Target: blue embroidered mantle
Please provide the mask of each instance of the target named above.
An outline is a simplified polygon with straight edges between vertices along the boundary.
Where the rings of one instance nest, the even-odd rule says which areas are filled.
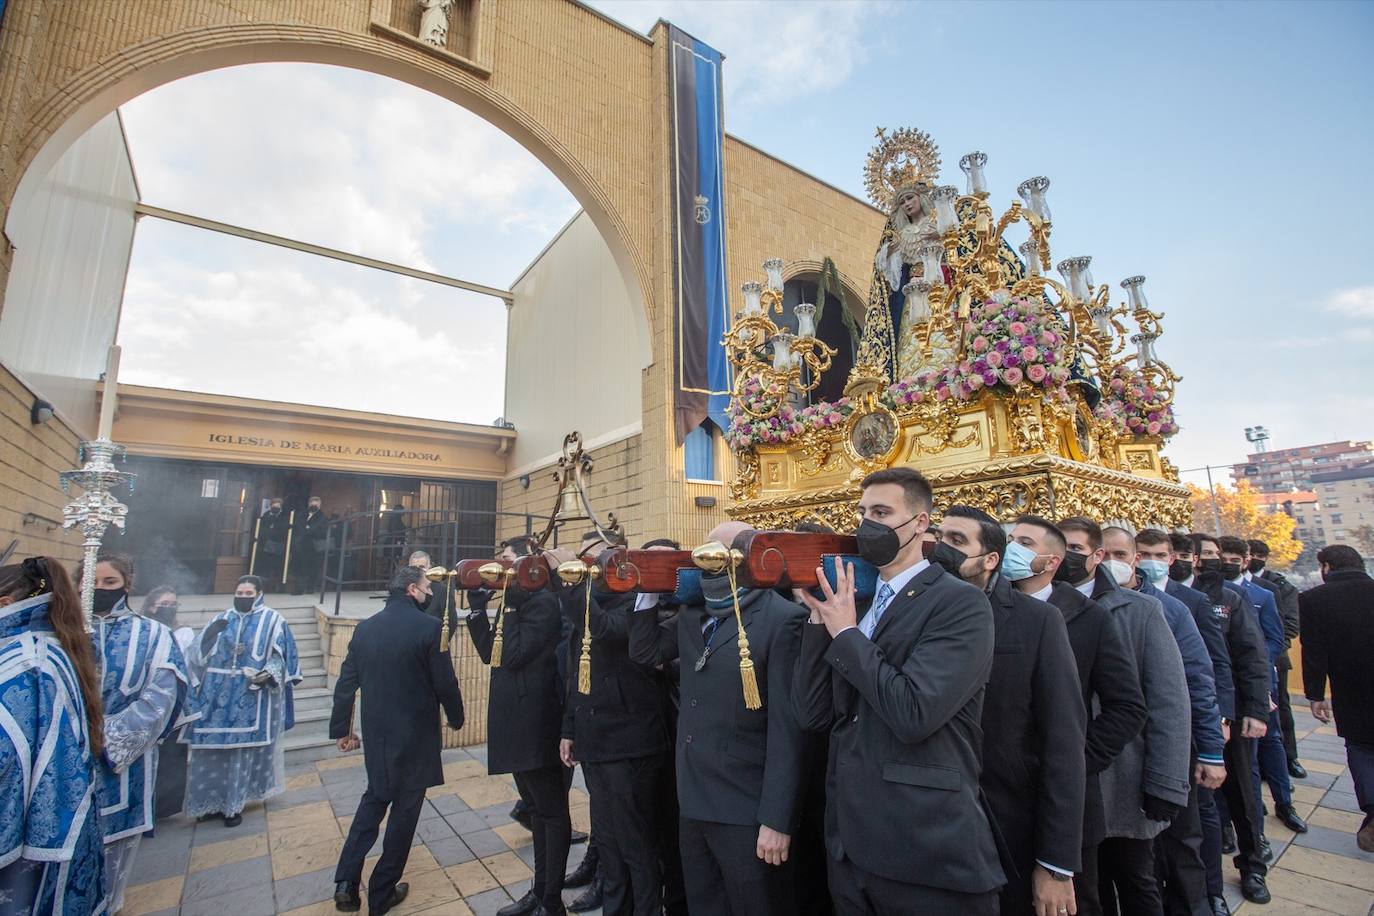
[[[199,718],[189,730],[187,740],[192,748],[219,749],[271,746],[280,736],[276,729],[287,730],[294,726],[293,685],[302,680],[296,646],[289,626],[278,612],[266,606],[260,597],[253,610],[246,615],[230,608],[213,619],[206,630],[223,620],[225,626],[210,646],[206,646],[203,632],[195,647],[206,670],[191,703]],[[247,674],[265,670],[272,674],[277,686],[257,687],[250,683]]]
[[[187,720],[179,718],[190,681],[185,660],[170,630],[165,625],[130,611],[122,599],[107,617],[95,619],[93,636],[97,658],[101,665],[106,747],[101,766],[101,820],[106,843],[149,831],[154,825],[153,809],[158,742]]]
[[[48,616],[50,593],[0,608],[0,775],[0,895],[6,912],[103,914],[104,908],[103,842],[97,811],[97,765],[92,758],[84,704],[74,667],[58,640]],[[26,899],[12,897],[21,888]]]

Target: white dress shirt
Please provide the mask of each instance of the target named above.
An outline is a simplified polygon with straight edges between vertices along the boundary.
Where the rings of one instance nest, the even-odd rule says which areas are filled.
[[[909,581],[924,570],[930,565],[928,560],[923,559],[894,575],[890,581],[879,576],[875,585],[875,596],[882,591],[885,584],[893,591],[893,597],[888,601],[887,609],[889,609],[901,591]],[[857,624],[843,628],[840,632],[857,627],[862,633],[867,631],[865,623],[874,610],[871,606]]]

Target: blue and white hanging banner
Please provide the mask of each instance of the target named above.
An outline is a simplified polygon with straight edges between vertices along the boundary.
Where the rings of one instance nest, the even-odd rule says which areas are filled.
[[[724,431],[730,388],[730,372],[721,341],[729,325],[725,238],[723,162],[723,110],[720,52],[669,25],[669,69],[674,187],[673,208],[675,350],[677,375],[674,396],[675,435],[679,444],[708,417]]]

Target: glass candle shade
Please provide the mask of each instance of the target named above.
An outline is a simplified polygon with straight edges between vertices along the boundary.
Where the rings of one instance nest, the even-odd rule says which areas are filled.
[[[1159,361],[1155,351],[1155,343],[1158,337],[1153,333],[1142,333],[1131,336],[1130,341],[1137,349],[1137,363],[1140,368],[1152,367]]]
[[[793,308],[794,314],[797,319],[797,336],[802,338],[815,337],[816,328],[815,324],[816,304],[802,302]]]
[[[1063,277],[1066,285],[1073,297],[1081,301],[1085,301],[1089,298],[1088,275],[1091,256],[1079,256],[1063,260],[1057,265],[1057,269]]]
[[[1111,312],[1112,310],[1110,306],[1098,306],[1089,310],[1089,315],[1093,322],[1099,334],[1104,337],[1110,337],[1114,329],[1110,319]]]
[[[1019,246],[1019,251],[1026,264],[1029,276],[1040,276],[1040,263],[1038,247],[1034,240],[1028,240]]]
[[[942,261],[945,251],[943,244],[936,239],[928,239],[920,244],[915,251],[922,264],[924,279],[931,284],[943,283],[943,272],[941,268]]]
[[[773,347],[773,368],[779,372],[789,372],[793,365],[791,346],[796,337],[789,331],[782,331],[773,337],[772,341]]]
[[[1148,309],[1148,301],[1144,292],[1143,287],[1146,278],[1142,275],[1128,277],[1119,284],[1127,293],[1129,308],[1134,311]]]
[[[784,266],[784,261],[780,258],[773,257],[764,261],[762,266],[765,271],[768,288],[780,292],[783,288],[783,278],[782,274]]]
[[[930,317],[931,311],[928,297],[933,285],[926,279],[919,278],[909,281],[903,288],[905,299],[905,309],[913,321],[925,321]]]
[[[942,186],[932,191],[932,199],[935,209],[935,218],[937,230],[942,234],[956,229],[959,225],[959,220],[955,207],[955,202],[958,197],[958,190],[953,186]]]
[[[1049,178],[1042,176],[1036,176],[1024,181],[1018,186],[1017,191],[1027,209],[1047,223],[1052,219],[1045,197],[1046,192],[1050,185]]]
[[[746,317],[756,316],[762,313],[761,302],[762,285],[756,281],[750,281],[743,284],[741,288],[745,301],[744,309],[742,314]]]
[[[966,187],[968,195],[987,195],[987,188],[984,170],[988,158],[986,154],[980,151],[973,151],[960,158],[959,165],[960,169],[964,172],[967,178],[967,183]]]

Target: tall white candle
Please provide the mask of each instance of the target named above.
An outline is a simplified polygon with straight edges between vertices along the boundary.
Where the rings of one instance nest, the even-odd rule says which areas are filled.
[[[112,428],[115,411],[116,401],[117,380],[121,349],[117,346],[112,346],[109,351],[104,380],[98,434],[97,438],[112,439]]]

